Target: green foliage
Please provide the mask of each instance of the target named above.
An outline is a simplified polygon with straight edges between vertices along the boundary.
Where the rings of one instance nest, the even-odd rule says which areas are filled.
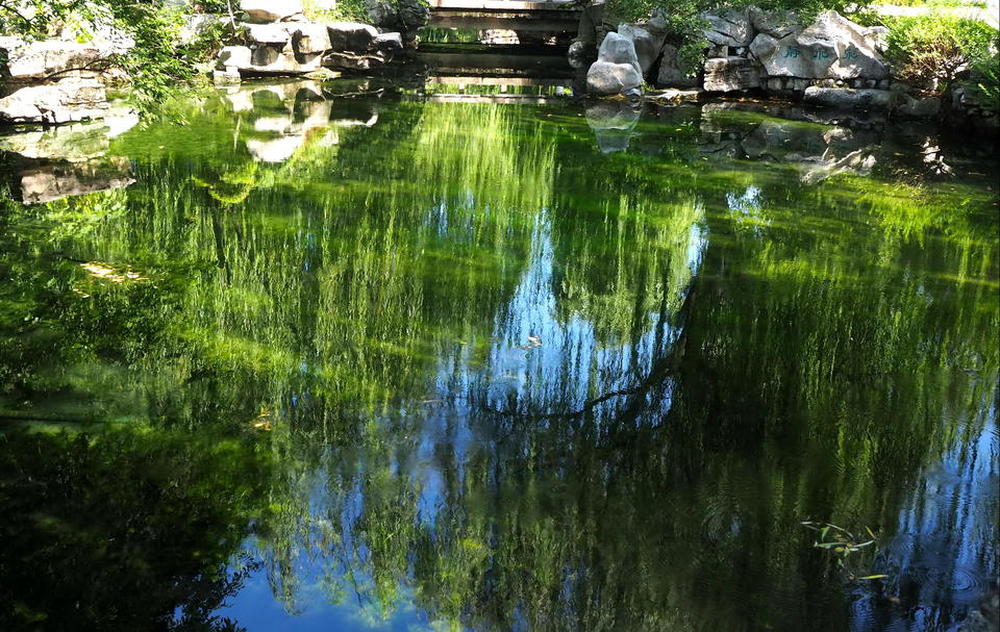
[[[885,19],[885,25],[890,27],[886,57],[894,67],[896,76],[918,87],[941,92],[946,91],[955,80],[968,73],[972,66],[987,64],[991,58],[995,59],[998,41],[998,32],[988,25],[976,20],[941,14],[934,14],[915,17],[893,17]]]
[[[979,97],[979,101],[987,109],[994,112],[1000,112],[1000,54],[995,49],[993,55],[974,63],[972,78],[973,86]]]
[[[180,9],[166,6],[160,2],[119,2],[115,0],[30,0],[22,3],[0,2],[0,30],[30,38],[41,38],[61,35],[74,37],[80,42],[112,34],[125,35],[135,40],[135,47],[117,61],[119,65],[130,74],[130,97],[140,107],[149,108],[160,102],[168,92],[176,90],[177,81],[189,79],[194,75],[194,64],[207,58],[217,50],[223,36],[222,24],[206,29],[191,46],[178,46],[178,37],[185,17]]]
[[[311,0],[304,0],[304,7],[306,16],[315,21],[355,21],[366,22],[368,19],[367,13],[366,0],[338,0],[334,9],[317,8]]]
[[[892,0],[891,3],[884,2],[881,4],[890,4],[893,6],[933,7],[967,7],[986,8],[987,4],[985,0]]]
[[[178,11],[162,7],[159,3],[149,4],[116,3],[113,8],[116,23],[127,29],[136,41],[136,47],[122,58],[121,63],[132,79],[135,90],[134,94],[139,105],[147,108],[159,102],[176,87],[176,80],[189,78],[193,75],[192,61],[179,54],[176,44],[182,22],[182,16]]]
[[[241,587],[245,573],[228,571],[226,565],[262,504],[268,460],[253,452],[252,444],[229,440],[204,441],[160,432],[109,431],[92,436],[72,433],[30,433],[7,428],[0,436],[0,511],[5,517],[0,527],[0,627],[6,630],[105,630],[117,632],[154,629],[176,632],[218,632],[237,629],[230,621],[212,614],[225,599]]]

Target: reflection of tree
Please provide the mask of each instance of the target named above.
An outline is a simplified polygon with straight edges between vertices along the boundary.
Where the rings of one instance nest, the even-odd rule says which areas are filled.
[[[66,337],[60,347],[85,351],[84,357],[124,360],[125,373],[103,381],[108,390],[98,395],[108,415],[136,413],[135,393],[144,393],[148,412],[173,419],[248,418],[261,406],[281,407],[307,383],[314,398],[361,403],[399,396],[399,389],[421,388],[418,377],[440,343],[484,337],[472,330],[488,320],[516,272],[519,244],[530,210],[549,194],[552,153],[538,146],[539,136],[512,128],[514,119],[483,108],[464,122],[481,137],[485,157],[498,141],[506,143],[498,160],[464,163],[460,129],[434,135],[435,126],[452,124],[447,114],[405,105],[374,128],[344,128],[337,152],[314,151],[309,145],[289,164],[245,171],[246,158],[214,128],[229,114],[210,104],[180,129],[172,144],[183,151],[137,163],[138,187],[129,193],[130,214],[112,222],[100,206],[81,213],[93,218],[91,232],[63,234],[59,240],[32,237],[49,251],[33,255],[34,247],[17,249],[25,264],[49,267],[53,249],[75,261],[98,260],[139,269],[154,282],[117,287],[87,286],[86,296],[70,294],[72,263],[48,274],[60,279],[57,313],[42,304],[17,313],[16,320],[44,317],[47,334]],[[90,371],[77,360],[62,363],[42,353],[36,361],[47,366],[20,377],[43,389],[56,387],[67,371]],[[419,155],[437,155],[437,161],[416,166],[426,174],[422,187],[411,184],[415,147],[403,141],[424,113]],[[224,207],[197,182],[248,182],[254,185]],[[193,146],[213,148],[205,161],[189,161],[182,152]],[[469,188],[452,186],[454,182],[476,183],[478,197],[470,207]],[[73,314],[90,320],[71,330],[64,325]],[[67,201],[71,207],[88,205],[93,196]],[[84,392],[93,373],[73,380]],[[94,331],[93,338],[76,339],[80,331]],[[40,291],[28,282],[26,293]],[[330,183],[328,173],[342,174]],[[51,337],[39,345],[53,347]],[[524,185],[529,171],[534,184]]]
[[[6,433],[0,443],[0,511],[5,516],[0,531],[0,624],[4,629],[115,630],[163,629],[182,630],[235,630],[233,624],[212,614],[226,598],[240,590],[244,573],[227,571],[228,559],[245,535],[249,519],[259,510],[266,462],[238,443],[207,445],[185,438],[112,431],[95,438],[82,435]]]
[[[852,180],[838,178],[811,192],[781,179],[757,178],[773,222],[750,234],[740,229],[725,206],[726,173],[703,198],[710,238],[697,275],[691,276],[686,205],[671,202],[685,191],[660,190],[661,205],[637,217],[623,203],[590,222],[555,204],[551,237],[567,270],[554,274],[559,319],[596,321],[594,350],[634,355],[643,345],[643,328],[662,319],[684,327],[675,340],[639,366],[653,370],[607,399],[597,377],[582,415],[561,416],[576,399],[569,389],[524,388],[505,415],[482,417],[498,386],[474,377],[442,404],[400,416],[384,412],[381,425],[367,427],[360,446],[334,441],[321,461],[305,452],[286,480],[298,507],[312,502],[312,517],[276,523],[260,554],[288,560],[291,550],[307,550],[324,562],[333,596],[347,593],[383,613],[410,597],[432,615],[480,629],[508,629],[520,622],[537,629],[799,629],[807,625],[839,630],[848,625],[840,578],[797,523],[806,518],[870,525],[891,532],[908,486],[920,469],[948,449],[962,424],[979,425],[996,389],[997,352],[982,346],[998,317],[988,305],[995,243],[980,241],[958,217],[920,249],[885,222],[892,208],[875,196],[859,208],[843,190]],[[277,574],[285,595],[299,578],[287,562]],[[617,296],[614,310],[594,309],[588,294]],[[324,492],[314,494],[314,469],[323,472]],[[588,255],[633,246],[630,256]],[[682,311],[675,312],[688,281],[693,283]],[[465,369],[471,375],[491,374],[490,365]],[[823,210],[804,219],[799,209],[806,205]],[[543,375],[524,369],[534,385],[545,383]],[[677,288],[650,300],[651,289]],[[963,270],[960,284],[947,277],[955,269]],[[474,432],[477,443],[462,442],[464,431]],[[661,226],[677,226],[644,243]],[[828,224],[811,224],[816,215],[830,217]],[[573,359],[585,366],[597,354]],[[577,339],[566,338],[566,358]]]
[[[274,470],[247,473],[248,480],[270,475],[267,511],[255,525],[253,551],[264,563],[275,594],[294,610],[313,581],[333,599],[358,602],[376,618],[411,598],[432,616],[485,629],[710,629],[800,628],[811,622],[843,628],[843,592],[823,557],[804,541],[799,519],[834,520],[892,528],[909,479],[944,450],[995,391],[997,356],[982,343],[995,328],[996,241],[979,229],[975,212],[946,214],[951,193],[933,187],[921,212],[902,195],[843,176],[806,190],[780,166],[689,165],[689,137],[638,139],[634,147],[657,146],[658,155],[596,155],[584,123],[560,120],[557,128],[529,109],[483,107],[403,104],[381,112],[376,127],[342,130],[336,153],[306,142],[288,163],[247,168],[261,178],[231,178],[248,160],[229,134],[215,133],[231,116],[208,107],[191,121],[176,153],[142,158],[126,199],[82,198],[58,208],[63,218],[78,211],[88,231],[45,232],[56,207],[4,214],[18,235],[0,260],[13,282],[4,288],[3,343],[17,353],[0,357],[6,407],[60,397],[53,414],[83,408],[104,420],[125,417],[216,432],[267,418]],[[149,281],[115,284],[89,278],[76,262],[96,260],[139,270]],[[767,219],[746,232],[728,206],[752,186]],[[194,181],[247,185],[225,206]],[[224,494],[209,523],[240,515]],[[211,148],[205,160],[189,160],[185,152],[197,140]],[[324,569],[319,579],[301,576],[303,556]],[[518,349],[539,325],[545,328],[538,346]],[[182,481],[199,493],[201,470]],[[145,449],[128,445],[123,462]]]

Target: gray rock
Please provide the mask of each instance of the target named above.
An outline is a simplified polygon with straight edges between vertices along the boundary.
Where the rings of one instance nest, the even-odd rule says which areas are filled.
[[[417,31],[428,23],[430,18],[429,6],[421,0],[366,0],[366,12],[373,24],[385,30],[399,32],[404,42],[408,47],[414,45],[417,35]]]
[[[342,52],[364,53],[372,50],[374,42],[379,33],[375,27],[367,24],[352,22],[335,22],[327,25],[332,50]]]
[[[303,14],[303,6],[301,0],[241,0],[240,8],[246,15],[248,21],[253,23],[264,24],[283,21],[287,21]]]
[[[387,55],[392,56],[402,52],[404,47],[401,33],[395,32],[388,32],[377,35],[374,42],[375,49]]]
[[[876,49],[871,44],[867,30],[841,16],[834,11],[828,11],[819,15],[813,23],[801,31],[795,32],[779,39],[765,33],[757,34],[750,46],[751,53],[763,66],[767,75],[791,77],[849,79],[860,78],[881,80],[888,77],[889,70]]]
[[[702,18],[708,22],[708,27],[703,32],[706,39],[713,44],[737,47],[748,45],[754,37],[754,31],[748,10],[726,10],[713,14],[702,14]]]
[[[325,52],[333,47],[329,36],[329,30],[325,25],[317,24],[307,24],[301,24],[296,26],[291,39],[294,51],[300,55],[316,54]]]
[[[579,69],[587,67],[597,58],[597,49],[593,42],[589,42],[579,40],[571,43],[567,52],[567,59],[571,67]]]
[[[749,11],[753,28],[759,33],[764,33],[776,39],[780,39],[803,29],[798,14],[792,11],[765,11],[752,6]]]
[[[0,53],[6,54],[6,62],[0,68],[0,73],[11,83],[22,83],[48,79],[57,76],[94,76],[99,72],[107,68],[110,63],[110,53],[92,45],[62,40],[46,40],[27,42],[15,37],[1,37],[0,42]]]
[[[694,87],[697,83],[697,79],[693,77],[688,77],[679,67],[678,49],[674,46],[670,44],[665,44],[662,48],[662,55],[656,79],[656,84],[661,87],[687,88]]]
[[[252,52],[250,48],[245,46],[225,46],[218,54],[216,67],[219,71],[228,68],[237,68],[235,69],[249,68],[251,65]]]
[[[242,36],[247,43],[253,44],[276,45],[283,45],[289,41],[291,37],[291,32],[290,25],[280,24],[242,24],[240,30]]]
[[[666,29],[659,29],[651,30],[640,25],[620,24],[617,31],[619,35],[632,41],[635,52],[643,75],[647,75],[659,55],[666,36]]]
[[[59,124],[101,118],[109,106],[104,85],[95,79],[66,78],[54,83],[24,87],[0,100],[0,122],[15,124],[35,123],[46,124]]]
[[[804,92],[803,100],[808,103],[841,109],[883,109],[891,107],[895,98],[891,91],[875,89],[826,88],[817,86],[810,86]]]
[[[791,78],[786,80],[785,85],[784,83],[786,89],[796,92],[803,92],[811,85],[810,80],[801,78]]]
[[[589,69],[587,75],[587,88],[590,93],[600,95],[625,94],[630,91],[640,89],[642,82],[642,78],[635,66],[628,64],[618,64],[597,60]]]
[[[592,64],[587,74],[587,88],[590,93],[601,95],[625,94],[640,88],[642,83],[642,73],[632,40],[610,31],[602,43],[598,52],[598,61]]]
[[[901,100],[896,107],[896,113],[901,116],[909,118],[930,118],[935,116],[940,112],[941,106],[941,99],[937,97],[922,97],[903,94]]]
[[[642,72],[635,49],[633,42],[628,38],[613,32],[609,32],[604,39],[601,44],[598,51],[598,61],[616,64],[627,64],[632,65],[637,73],[641,76]]]
[[[740,91],[760,87],[760,75],[758,67],[751,60],[741,57],[727,57],[707,59],[704,66],[704,82],[703,86],[706,91],[723,92]]]
[[[330,51],[324,55],[322,62],[324,67],[331,68],[354,71],[366,71],[378,68],[385,64],[385,59],[377,55],[368,55],[334,51]]]
[[[323,54],[312,54],[298,55],[294,52],[292,44],[285,44],[267,45],[259,44],[252,48],[251,65],[240,69],[242,76],[279,76],[304,75],[319,69],[323,58]]]

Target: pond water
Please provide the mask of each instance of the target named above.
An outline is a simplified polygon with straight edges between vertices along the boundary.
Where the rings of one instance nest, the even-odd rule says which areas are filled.
[[[0,629],[9,630],[951,630],[978,611],[996,590],[998,567],[998,355],[1000,242],[994,149],[924,129],[832,126],[801,110],[776,119],[750,103],[631,108],[511,99],[488,103],[401,95],[330,97],[330,86],[285,84],[209,93],[164,104],[164,117],[123,132],[99,124],[34,136],[28,148],[4,139],[0,253]],[[60,143],[78,153],[72,162],[44,159]]]

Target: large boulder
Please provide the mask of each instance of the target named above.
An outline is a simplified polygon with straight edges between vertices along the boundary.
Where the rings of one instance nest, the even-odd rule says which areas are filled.
[[[385,31],[392,31],[399,32],[404,42],[408,45],[414,45],[417,38],[417,31],[428,23],[430,19],[430,8],[424,0],[366,0],[365,4],[368,17],[372,23]]]
[[[880,31],[861,27],[832,10],[819,15],[813,23],[800,31],[793,31],[780,39],[763,32],[756,36],[750,46],[751,53],[761,64],[768,75],[785,77],[851,79],[859,78],[880,80],[889,77],[889,69],[876,48],[879,42]]]
[[[625,64],[614,64],[600,61],[593,63],[587,73],[587,88],[590,93],[598,95],[612,95],[617,94],[634,95],[639,93],[642,83],[642,77],[633,65]]]
[[[709,58],[704,65],[704,81],[703,86],[706,91],[721,92],[741,91],[760,87],[760,75],[758,66],[751,60],[743,57],[732,56],[723,58]]]
[[[244,41],[250,44],[274,45],[278,45],[282,46],[290,40],[292,30],[288,27],[293,25],[275,24],[243,24],[240,30]]]
[[[403,42],[401,34],[397,32],[388,32],[377,35],[374,42],[375,49],[379,52],[390,57],[403,51]]]
[[[14,83],[35,82],[68,75],[83,76],[92,76],[108,67],[111,53],[96,46],[63,40],[44,40],[27,42],[15,37],[0,37],[0,54],[6,55],[6,62],[0,68],[0,75],[8,81]]]
[[[347,52],[329,51],[323,58],[322,63],[324,67],[334,69],[358,72],[364,72],[379,68],[385,65],[385,58],[380,55],[358,54]]]
[[[617,31],[619,35],[632,41],[639,63],[641,71],[644,76],[648,74],[654,63],[659,56],[664,43],[667,31],[665,24],[643,25],[620,24]]]
[[[689,77],[680,67],[679,53],[678,48],[670,44],[663,44],[660,64],[656,78],[656,85],[663,87],[688,88],[696,85],[697,79],[693,77]]]
[[[708,27],[702,31],[708,41],[716,45],[735,47],[747,46],[753,38],[754,32],[749,11],[741,8],[741,10],[729,10],[721,11],[716,14],[703,14],[702,18],[708,23]]]
[[[103,83],[95,79],[83,78],[69,78],[53,83],[23,87],[6,97],[0,99],[0,123],[19,124],[59,124],[100,118],[110,106]]]
[[[342,52],[366,53],[370,50],[379,34],[378,29],[368,24],[352,22],[336,22],[327,24],[328,32],[332,50]]]
[[[327,26],[319,24],[302,24],[297,26],[292,34],[292,44],[296,54],[303,55],[319,54],[331,49],[332,45]]]
[[[941,109],[941,98],[933,96],[918,96],[906,94],[902,94],[901,102],[896,105],[896,114],[906,118],[930,118],[938,115]]]
[[[641,74],[641,67],[633,44],[631,40],[614,32],[609,32],[604,39],[598,51],[598,61],[608,63],[629,65],[633,67],[636,72]]]
[[[246,20],[253,23],[264,24],[290,20],[299,18],[303,12],[303,5],[301,0],[241,0],[240,8],[246,15]]]
[[[331,73],[323,67],[353,70],[368,70],[384,65],[387,59],[404,47],[400,33],[380,33],[371,25],[353,22],[338,22],[323,24],[300,21],[276,23],[245,23],[239,27],[239,45],[226,46],[219,53],[214,77],[217,84],[237,84],[244,77],[280,75],[307,75],[314,76],[318,73]]]
[[[219,51],[216,68],[220,70],[228,68],[244,69],[250,67],[252,63],[252,52],[250,48],[246,46],[226,46]]]
[[[790,11],[775,10],[767,11],[755,7],[750,7],[749,13],[753,29],[758,33],[764,33],[774,38],[781,39],[804,28],[797,13]]]
[[[581,40],[578,40],[571,43],[567,52],[567,59],[570,66],[577,69],[581,69],[587,67],[596,60],[597,49],[595,43]]]
[[[845,110],[856,109],[885,109],[891,107],[895,100],[894,95],[891,91],[878,89],[862,89],[830,88],[815,86],[809,86],[804,92],[803,100],[808,103]]]
[[[287,76],[308,74],[321,68],[322,54],[297,55],[290,42],[284,44],[257,44],[251,47],[251,65],[244,67],[240,67],[241,74],[245,76],[261,76],[282,75]]]
[[[589,69],[587,75],[587,88],[591,93],[600,95],[629,94],[637,93],[642,86],[642,73],[632,40],[610,31],[602,42],[598,54],[598,59]]]

